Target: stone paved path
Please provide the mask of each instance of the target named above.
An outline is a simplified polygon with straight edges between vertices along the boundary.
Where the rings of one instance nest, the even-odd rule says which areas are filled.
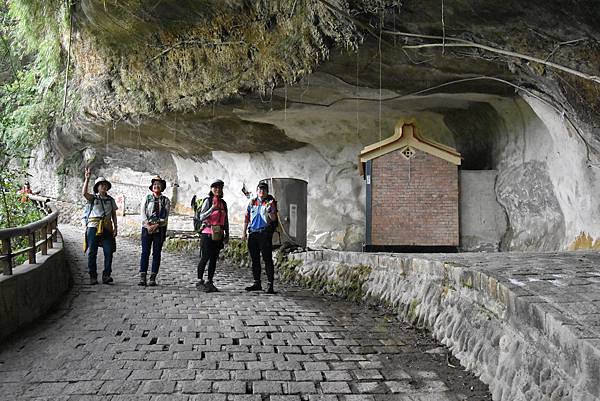
[[[120,238],[114,265],[115,285],[85,285],[85,259],[80,250],[80,232],[66,225],[62,230],[75,274],[75,286],[59,307],[42,321],[18,334],[0,346],[0,400],[201,400],[240,401],[374,401],[378,400],[429,401],[491,400],[486,386],[461,368],[452,366],[457,360],[447,356],[446,349],[430,339],[427,333],[409,327],[382,311],[319,295],[303,289],[279,285],[277,295],[242,291],[249,281],[250,271],[219,264],[215,282],[222,292],[210,294],[200,292],[194,287],[196,255],[164,254],[158,288],[140,288],[136,286],[139,249],[138,243]]]

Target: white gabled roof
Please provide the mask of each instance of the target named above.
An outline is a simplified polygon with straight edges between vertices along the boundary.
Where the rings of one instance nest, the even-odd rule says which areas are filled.
[[[396,125],[394,135],[381,141],[363,148],[359,156],[359,168],[360,174],[364,176],[364,165],[367,161],[391,152],[407,147],[411,147],[445,160],[456,165],[461,165],[461,155],[455,149],[420,136],[415,119],[410,119],[400,119]]]

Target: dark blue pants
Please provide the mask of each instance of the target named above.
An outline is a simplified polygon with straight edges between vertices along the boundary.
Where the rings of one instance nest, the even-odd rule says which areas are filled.
[[[162,248],[166,235],[166,227],[159,227],[159,229],[152,234],[149,234],[147,228],[142,228],[141,240],[142,244],[142,251],[140,263],[140,272],[146,273],[148,269],[149,263],[150,252],[152,252],[152,264],[151,273],[157,274],[160,266]]]
[[[104,266],[103,275],[111,276],[112,269],[113,243],[112,232],[105,230],[101,236],[96,236],[97,228],[95,227],[88,227],[86,232],[88,247],[88,272],[93,275],[97,274],[97,260],[98,247],[102,245],[104,256]]]
[[[261,254],[265,265],[265,270],[268,282],[273,284],[274,278],[274,266],[272,256],[272,238],[273,234],[266,230],[259,232],[251,232],[248,237],[248,248],[252,263],[252,272],[255,283],[261,283]]]

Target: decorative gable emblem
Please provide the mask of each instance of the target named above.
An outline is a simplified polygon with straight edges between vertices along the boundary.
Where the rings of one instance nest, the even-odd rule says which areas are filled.
[[[402,155],[407,159],[408,159],[412,158],[415,154],[415,150],[409,146],[407,146],[402,149],[401,150]]]

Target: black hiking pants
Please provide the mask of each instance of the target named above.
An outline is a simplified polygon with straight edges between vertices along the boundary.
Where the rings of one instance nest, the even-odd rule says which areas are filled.
[[[210,234],[202,233],[200,256],[200,260],[197,269],[198,279],[202,280],[207,263],[208,263],[208,276],[207,281],[212,283],[216,269],[216,265],[220,251],[223,247],[223,240],[217,241],[213,241]]]
[[[266,230],[259,232],[251,232],[248,237],[248,248],[252,263],[252,270],[254,282],[260,285],[261,281],[261,254],[265,265],[265,270],[268,282],[272,284],[274,281],[274,266],[272,256],[272,233]]]

